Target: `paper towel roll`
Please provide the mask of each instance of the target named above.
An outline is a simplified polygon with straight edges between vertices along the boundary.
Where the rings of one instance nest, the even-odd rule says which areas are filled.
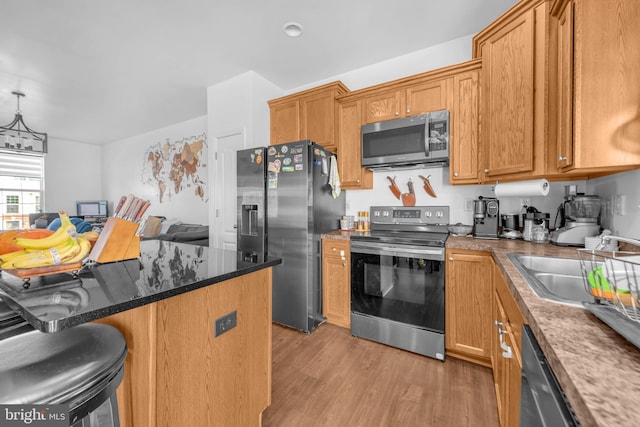
[[[523,196],[547,196],[549,193],[549,182],[545,179],[537,179],[533,180],[505,183],[497,183],[495,186],[495,193],[496,197]]]

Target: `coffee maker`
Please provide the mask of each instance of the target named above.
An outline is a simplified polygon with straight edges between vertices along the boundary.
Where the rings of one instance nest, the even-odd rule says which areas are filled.
[[[473,236],[477,238],[498,239],[499,215],[499,201],[495,198],[484,198],[481,196],[476,200],[474,202],[474,223]]]
[[[582,193],[577,193],[577,185],[570,185],[565,187],[565,200],[559,208],[560,221],[560,227],[551,233],[550,239],[553,244],[564,246],[584,246],[585,242],[585,237],[594,236],[600,234],[600,225],[599,223],[602,201],[600,197],[596,195],[586,195]]]

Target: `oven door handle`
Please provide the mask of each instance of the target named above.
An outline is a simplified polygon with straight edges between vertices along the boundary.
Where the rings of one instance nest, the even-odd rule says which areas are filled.
[[[409,256],[418,255],[421,259],[440,260],[440,261],[444,260],[444,251],[441,249],[433,249],[419,248],[411,249],[404,247],[382,246],[377,246],[374,248],[356,247],[352,247],[351,253],[361,253],[375,255],[398,256]]]

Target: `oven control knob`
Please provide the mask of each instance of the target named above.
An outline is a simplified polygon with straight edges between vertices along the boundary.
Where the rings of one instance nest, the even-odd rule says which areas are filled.
[[[389,212],[388,211],[384,211],[383,214],[384,217],[388,217],[389,216]]]
[[[374,211],[374,215],[375,217],[379,217],[380,215],[380,211]]]
[[[441,211],[437,211],[436,213],[436,217],[441,218],[443,217],[443,212]]]
[[[432,216],[432,212],[431,211],[427,211],[426,213],[425,211],[425,216],[429,218],[433,217]]]

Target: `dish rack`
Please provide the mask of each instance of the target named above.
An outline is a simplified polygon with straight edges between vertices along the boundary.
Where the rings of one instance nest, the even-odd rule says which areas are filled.
[[[601,244],[593,249],[578,249],[584,283],[587,292],[594,296],[594,302],[585,302],[584,306],[597,317],[640,349],[640,252],[622,251],[606,251],[601,249],[611,245],[611,241],[625,242],[640,248],[640,241],[634,239],[612,236],[603,236]]]

